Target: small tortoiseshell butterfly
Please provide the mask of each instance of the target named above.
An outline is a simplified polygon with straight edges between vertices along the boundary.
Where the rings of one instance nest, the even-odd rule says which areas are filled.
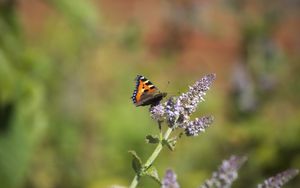
[[[144,76],[138,75],[135,80],[136,80],[136,87],[133,93],[132,98],[133,102],[137,107],[140,106],[145,106],[150,105],[154,106],[158,104],[167,94],[168,93],[163,93],[159,91],[157,87],[156,87],[146,78]]]

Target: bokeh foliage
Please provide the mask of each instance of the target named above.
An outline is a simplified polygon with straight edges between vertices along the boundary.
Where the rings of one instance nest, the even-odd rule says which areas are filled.
[[[299,74],[299,42],[290,39],[297,39],[299,28],[299,7],[278,0],[269,7],[267,2],[231,1],[194,4],[194,1],[157,2],[149,3],[97,1],[37,0],[31,2],[46,12],[36,29],[33,16],[41,16],[27,13],[38,11],[21,1],[5,0],[0,2],[0,185],[7,188],[22,187],[108,187],[114,184],[128,185],[134,174],[130,165],[131,156],[126,151],[134,149],[144,160],[154,148],[144,142],[146,134],[157,132],[156,124],[150,119],[147,108],[135,108],[130,101],[136,74],[142,74],[150,78],[161,90],[169,92],[170,96],[187,90],[187,86],[205,74],[212,72],[217,72],[217,82],[207,94],[205,103],[201,104],[197,115],[211,114],[215,115],[215,123],[206,133],[196,138],[182,138],[174,152],[164,151],[155,164],[161,176],[169,166],[176,171],[182,187],[196,187],[204,181],[223,159],[233,154],[248,155],[248,161],[241,171],[240,177],[233,187],[254,186],[265,178],[289,167],[300,168],[300,145]],[[154,183],[146,178],[141,183],[141,187],[152,187]],[[298,177],[286,187],[296,187],[300,185]],[[289,36],[278,34],[281,30]]]

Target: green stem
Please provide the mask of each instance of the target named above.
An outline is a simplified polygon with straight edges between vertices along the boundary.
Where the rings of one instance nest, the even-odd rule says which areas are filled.
[[[148,159],[144,165],[144,166],[147,170],[153,163],[155,159],[156,159],[163,147],[162,143],[160,142],[157,146],[152,154]],[[172,128],[168,128],[168,129],[165,133],[163,138],[166,140],[167,140],[172,131]]]
[[[140,178],[139,177],[138,175],[135,175],[134,179],[133,179],[131,184],[129,188],[135,188],[136,187],[138,183]]]
[[[147,160],[145,164],[143,165],[146,170],[150,167],[158,156],[161,151],[163,147],[163,146],[162,142],[160,142],[155,149],[151,155]],[[140,177],[137,173],[132,181],[132,182],[129,188],[135,188],[137,185],[139,181]],[[166,141],[167,140],[171,133],[173,129],[172,128],[168,128],[163,137]]]

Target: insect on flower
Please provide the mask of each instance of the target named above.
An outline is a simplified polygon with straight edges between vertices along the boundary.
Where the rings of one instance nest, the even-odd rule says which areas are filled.
[[[208,74],[203,77],[197,81],[191,86],[190,86],[188,91],[184,93],[177,97],[172,97],[168,99],[165,103],[159,104],[150,108],[150,113],[151,117],[155,120],[160,121],[166,120],[169,126],[174,128],[178,127],[182,128],[186,130],[186,135],[191,136],[197,136],[200,132],[204,132],[205,128],[207,128],[213,121],[213,116],[205,116],[201,118],[198,118],[193,121],[190,121],[191,114],[195,112],[199,103],[204,101],[204,97],[206,93],[209,89],[213,81],[215,80],[216,76],[215,74]]]
[[[138,107],[139,106],[148,106],[146,105],[156,106],[163,98],[167,96],[167,93],[161,92],[160,92],[158,88],[152,84],[152,82],[143,76],[139,75],[138,75],[135,80],[136,80],[136,86],[132,96],[133,103]]]

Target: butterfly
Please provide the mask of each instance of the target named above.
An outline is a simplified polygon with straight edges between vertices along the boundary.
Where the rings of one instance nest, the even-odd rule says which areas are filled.
[[[167,96],[167,93],[163,93],[159,91],[157,87],[152,84],[152,82],[143,76],[139,75],[138,74],[135,80],[136,80],[136,86],[132,96],[133,103],[138,107],[139,106],[145,106],[149,105],[154,106],[158,104],[163,98]]]

